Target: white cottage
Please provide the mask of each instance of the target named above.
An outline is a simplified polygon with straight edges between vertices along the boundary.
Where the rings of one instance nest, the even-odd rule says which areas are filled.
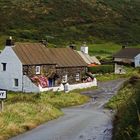
[[[0,89],[2,89],[14,91],[33,92],[39,92],[51,90],[56,91],[60,90],[64,90],[64,85],[63,87],[64,82],[68,82],[68,90],[72,90],[78,88],[82,88],[86,87],[97,86],[97,84],[96,77],[93,81],[86,83],[82,83],[82,76],[86,75],[87,65],[77,52],[69,48],[46,48],[43,44],[39,43],[16,43],[15,46],[10,38],[6,42],[6,46],[5,48],[0,55]]]
[[[130,65],[134,67],[140,67],[140,48],[123,48],[113,56],[115,64],[115,73],[125,73],[125,71],[123,67],[125,66],[123,65]]]
[[[39,92],[39,90],[37,86],[33,84],[29,78],[25,75],[23,75],[23,65],[21,61],[16,54],[13,48],[14,48],[14,44],[12,43],[10,39],[8,40],[7,40],[5,49],[4,49],[0,55],[0,82],[0,89],[2,89],[14,91],[18,91],[33,92]]]

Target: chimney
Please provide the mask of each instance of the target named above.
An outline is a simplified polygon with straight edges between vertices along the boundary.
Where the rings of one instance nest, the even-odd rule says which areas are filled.
[[[81,52],[86,53],[84,54],[88,54],[88,46],[86,45],[86,41],[85,43],[84,41],[83,46],[81,46]]]
[[[42,38],[42,40],[38,42],[43,43],[41,44],[45,45],[46,48],[48,46],[48,44],[47,40],[43,40]]]
[[[69,48],[74,49],[72,50],[76,50],[76,45],[73,43],[72,42],[69,46]]]
[[[14,43],[11,36],[10,35],[9,39],[6,40],[6,46],[13,46],[14,44]]]

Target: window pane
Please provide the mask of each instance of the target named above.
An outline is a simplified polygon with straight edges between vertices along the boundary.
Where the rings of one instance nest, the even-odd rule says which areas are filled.
[[[14,84],[17,88],[18,84],[18,79],[14,79]]]
[[[75,79],[76,81],[80,81],[80,75],[81,74],[77,73]]]
[[[63,76],[62,79],[62,83],[66,83],[67,81],[67,74]]]
[[[40,66],[36,66],[36,71],[35,69],[36,73],[36,74],[40,74]]]
[[[6,63],[2,63],[2,70],[5,71],[6,71]]]

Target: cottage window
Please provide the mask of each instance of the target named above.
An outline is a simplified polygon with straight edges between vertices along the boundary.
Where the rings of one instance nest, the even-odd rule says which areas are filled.
[[[40,66],[36,66],[35,70],[36,74],[40,74]]]
[[[6,63],[2,63],[2,70],[5,71],[6,71]]]
[[[62,83],[66,83],[67,81],[67,74],[63,76],[62,79]]]
[[[78,73],[76,73],[75,81],[76,79],[76,81],[80,81],[80,74]]]
[[[19,83],[18,84],[18,79],[14,79],[14,86],[17,87],[18,87]]]

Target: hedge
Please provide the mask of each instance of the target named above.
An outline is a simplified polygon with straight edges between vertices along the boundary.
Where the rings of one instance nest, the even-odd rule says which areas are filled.
[[[100,66],[89,67],[88,70],[89,72],[96,73],[100,73],[105,74],[106,73],[110,73],[114,72],[114,69],[113,65],[98,65]]]

